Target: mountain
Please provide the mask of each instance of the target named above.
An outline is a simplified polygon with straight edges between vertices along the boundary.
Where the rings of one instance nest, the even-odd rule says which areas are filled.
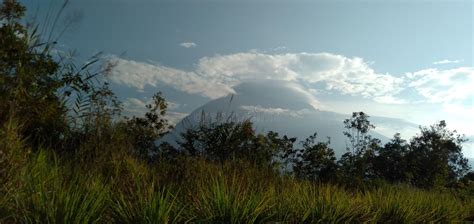
[[[299,141],[304,139],[315,132],[318,132],[318,141],[326,141],[330,136],[332,146],[338,156],[342,155],[346,150],[347,138],[343,135],[344,127],[343,120],[349,118],[351,115],[342,114],[318,109],[318,101],[311,95],[301,90],[300,86],[286,82],[270,81],[261,81],[257,82],[245,83],[239,85],[234,88],[235,94],[213,100],[198,108],[176,125],[175,129],[160,141],[166,141],[173,144],[180,138],[180,135],[183,131],[196,125],[202,120],[216,120],[216,116],[225,119],[231,117],[238,120],[251,119],[254,124],[255,129],[259,132],[275,131],[283,135],[287,135],[291,137],[297,137]],[[402,132],[408,130],[418,129],[417,125],[399,119],[371,116],[370,121],[376,126],[375,130],[370,133],[373,137],[379,138],[383,142],[387,142],[391,136],[397,132]]]

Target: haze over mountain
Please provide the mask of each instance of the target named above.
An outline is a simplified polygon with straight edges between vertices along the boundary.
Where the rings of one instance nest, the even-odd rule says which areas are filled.
[[[171,143],[179,139],[179,133],[186,129],[198,124],[203,120],[216,120],[217,115],[225,119],[232,117],[238,120],[251,119],[254,124],[255,129],[259,132],[275,131],[283,135],[287,135],[290,137],[297,137],[300,141],[317,131],[319,141],[326,141],[330,136],[332,146],[338,156],[344,153],[346,149],[346,138],[343,134],[344,128],[343,120],[350,117],[350,115],[321,110],[318,106],[318,102],[313,96],[299,90],[299,86],[293,83],[278,81],[261,80],[258,81],[242,83],[234,88],[236,93],[220,98],[213,100],[198,108],[176,125],[175,130],[166,136],[163,141],[167,141]],[[418,130],[418,125],[399,119],[373,116],[369,119],[377,128],[370,134],[385,143],[394,134],[398,132],[402,133],[404,137],[412,135]]]

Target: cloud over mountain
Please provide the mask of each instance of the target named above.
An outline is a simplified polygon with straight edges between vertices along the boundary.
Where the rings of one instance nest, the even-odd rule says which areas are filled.
[[[135,87],[142,90],[145,85],[155,85],[159,82],[169,85],[176,89],[190,93],[196,93],[214,99],[234,92],[232,87],[240,83],[255,80],[280,80],[298,83],[322,84],[327,91],[334,91],[341,94],[365,97],[386,102],[385,98],[393,102],[397,101],[396,96],[403,88],[403,78],[393,76],[389,74],[376,73],[362,58],[349,58],[344,56],[327,53],[302,53],[268,54],[254,52],[225,55],[219,55],[201,58],[193,71],[186,71],[161,65],[157,65],[122,59],[115,57],[111,59],[117,63],[113,76],[109,79],[117,83]]]
[[[397,75],[375,71],[368,62],[358,57],[350,57],[328,53],[272,53],[246,52],[232,54],[203,57],[189,70],[179,69],[161,65],[128,60],[113,56],[109,59],[115,62],[116,66],[109,78],[112,82],[134,88],[142,92],[146,86],[156,87],[160,85],[165,85],[176,90],[191,94],[196,94],[213,100],[236,92],[235,87],[242,83],[265,81],[283,81],[297,91],[303,93],[315,108],[324,109],[325,105],[318,100],[322,96],[348,96],[371,101],[375,103],[388,105],[407,104],[421,106],[439,105],[437,111],[444,111],[443,119],[448,119],[454,115],[467,118],[462,123],[457,122],[456,127],[465,131],[469,129],[467,124],[474,122],[469,114],[474,108],[474,67],[462,67],[446,69],[432,68]]]
[[[399,104],[404,103],[408,100],[397,96],[401,91],[410,88],[416,91],[428,101],[436,103],[446,103],[458,100],[473,98],[474,74],[474,67],[465,67],[443,70],[432,68],[422,70],[397,76],[375,72],[362,58],[349,58],[344,56],[327,53],[302,53],[268,54],[253,52],[214,56],[200,58],[194,70],[189,71],[158,65],[111,57],[117,64],[113,75],[110,79],[115,82],[142,89],[147,85],[153,86],[159,83],[164,83],[176,89],[189,93],[196,93],[214,99],[234,92],[233,87],[240,83],[255,80],[283,80],[297,83],[322,84],[325,90],[337,92],[344,95],[361,96],[378,102]]]

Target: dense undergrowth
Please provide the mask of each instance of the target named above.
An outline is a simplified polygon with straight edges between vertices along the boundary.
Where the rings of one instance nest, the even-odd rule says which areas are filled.
[[[9,140],[2,148],[6,155],[2,163],[7,163],[9,168],[1,171],[4,182],[1,187],[0,202],[0,223],[178,223],[189,222],[196,223],[353,223],[402,223],[451,222],[472,220],[474,212],[474,199],[467,197],[462,197],[442,189],[423,190],[404,185],[392,185],[381,183],[373,183],[363,188],[347,188],[336,184],[305,181],[277,173],[272,170],[234,162],[216,163],[198,159],[183,158],[178,161],[158,161],[147,163],[127,153],[116,153],[104,163],[90,160],[79,165],[58,157],[53,151],[45,149],[32,153],[25,149],[21,139],[16,138],[15,127],[1,134]],[[120,147],[116,147],[114,151],[121,151]]]

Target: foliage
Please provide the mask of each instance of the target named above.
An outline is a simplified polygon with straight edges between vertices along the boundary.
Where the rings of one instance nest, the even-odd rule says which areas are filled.
[[[52,145],[59,142],[61,133],[65,128],[66,124],[65,119],[65,108],[56,93],[63,83],[57,73],[58,69],[58,63],[45,51],[45,47],[41,44],[35,41],[35,32],[29,33],[27,30],[20,22],[25,12],[25,8],[13,0],[8,0],[3,2],[0,9],[0,47],[0,122],[5,123],[11,116],[15,116],[23,121],[22,128],[22,135],[29,137],[28,141],[35,146],[42,144]]]
[[[368,132],[376,127],[370,123],[368,115],[363,112],[354,112],[351,118],[344,120],[345,129],[348,129],[343,133],[349,140],[351,146],[347,148],[348,152],[342,155],[338,162],[339,166],[339,177],[344,183],[356,186],[362,184],[362,182],[375,176],[375,171],[373,166],[373,162],[377,152],[380,148],[380,140],[372,137]]]
[[[182,139],[179,143],[179,150],[192,157],[201,157],[213,161],[223,162],[229,160],[237,160],[241,159],[265,166],[273,166],[276,162],[274,157],[291,146],[295,139],[290,139],[286,136],[280,137],[274,132],[270,132],[265,135],[256,133],[252,126],[252,123],[248,120],[241,122],[232,121],[223,123],[219,122],[213,122],[209,124],[201,124],[197,127],[188,129],[182,134]]]
[[[350,143],[350,148],[347,150],[352,150],[351,153],[357,156],[363,154],[367,150],[371,143],[372,139],[371,135],[368,134],[370,130],[376,127],[372,124],[371,124],[369,120],[369,116],[363,112],[353,112],[352,117],[348,119],[344,120],[344,125],[347,130],[343,134],[349,139]]]
[[[407,157],[410,149],[407,141],[402,139],[399,133],[397,133],[390,142],[386,143],[385,146],[380,148],[379,153],[374,162],[374,169],[378,177],[383,179],[389,182],[394,183],[407,182],[411,177],[408,168],[408,164]]]
[[[168,130],[172,128],[164,117],[166,113],[167,104],[164,98],[162,97],[160,91],[153,96],[153,104],[147,104],[146,107],[149,110],[144,117],[133,117],[122,123],[122,127],[131,140],[133,145],[132,146],[137,156],[143,159],[147,159],[153,155],[153,153],[157,153],[158,148],[155,144],[156,140],[168,132]]]
[[[333,149],[329,147],[330,142],[329,138],[327,142],[315,142],[317,134],[315,133],[307,138],[306,140],[301,142],[302,149],[293,150],[291,156],[294,164],[293,171],[297,177],[310,180],[317,181],[322,181],[326,182],[335,179],[337,167],[335,154]]]
[[[409,169],[413,176],[411,181],[415,186],[423,187],[444,186],[455,182],[469,171],[469,166],[466,159],[462,156],[462,143],[468,140],[456,133],[456,131],[447,130],[445,120],[438,123],[429,127],[420,127],[421,134],[413,138],[410,142],[410,151],[407,157],[409,164]]]

